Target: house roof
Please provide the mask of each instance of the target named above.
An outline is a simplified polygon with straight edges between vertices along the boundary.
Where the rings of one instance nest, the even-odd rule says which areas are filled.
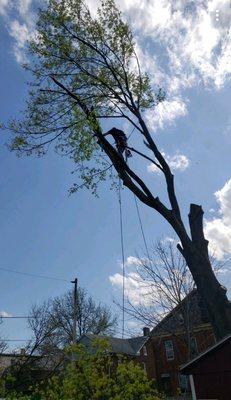
[[[12,357],[10,358],[15,357],[21,358],[28,357],[39,357],[36,355],[25,354],[17,353],[6,353],[2,352],[4,353],[0,353],[0,357]]]
[[[85,334],[80,338],[79,342],[80,342],[87,346],[87,347],[91,345],[92,340],[96,339],[97,338],[107,339],[111,347],[111,352],[114,353],[121,354],[134,355],[138,355],[140,350],[148,340],[150,338],[147,336],[135,337],[131,338],[127,338],[125,339],[107,336],[102,336],[90,334]]]
[[[209,354],[218,350],[229,341],[231,340],[231,334],[225,337],[221,340],[213,345],[203,352],[201,353],[193,359],[181,366],[180,371],[185,372],[186,372],[187,369],[193,366],[203,358],[207,356]]]
[[[182,301],[181,304],[179,304],[162,319],[151,331],[151,336],[157,336],[164,333],[169,332],[177,331],[182,329],[183,323],[181,316],[182,312],[189,312],[190,322],[193,327],[201,326],[200,325],[209,323],[208,316],[206,310],[203,306],[202,301],[198,293],[197,289],[193,289]]]

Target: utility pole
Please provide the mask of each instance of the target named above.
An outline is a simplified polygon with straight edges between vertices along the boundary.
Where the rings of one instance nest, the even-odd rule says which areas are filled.
[[[77,334],[77,300],[77,289],[78,279],[76,278],[70,282],[74,284],[73,297],[73,334],[72,338],[73,344],[76,344]]]
[[[77,289],[78,279],[76,278],[70,283],[74,284],[73,295],[73,318],[72,337],[72,344],[74,345],[76,344],[77,334],[76,329],[77,331]],[[73,348],[72,357],[72,367],[76,366],[75,365],[75,353]]]

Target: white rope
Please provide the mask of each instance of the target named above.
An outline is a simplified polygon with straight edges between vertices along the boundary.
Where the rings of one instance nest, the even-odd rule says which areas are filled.
[[[122,205],[121,186],[121,181],[119,177],[119,203],[120,223],[120,239],[121,243],[122,263],[122,338],[124,337],[125,323],[125,263],[124,248],[124,244],[123,225],[123,212]]]

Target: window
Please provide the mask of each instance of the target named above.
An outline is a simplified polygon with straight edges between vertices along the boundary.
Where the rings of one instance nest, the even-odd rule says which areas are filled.
[[[177,316],[179,323],[182,324],[184,323],[184,318],[182,313],[180,311],[179,314]]]
[[[146,356],[147,356],[147,349],[145,345],[143,347],[143,355]]]
[[[174,351],[173,344],[172,340],[168,340],[164,342],[165,350],[167,361],[170,361],[174,359]]]
[[[190,340],[190,353],[191,357],[193,357],[197,355],[198,353],[197,342],[195,337],[191,337]]]
[[[146,363],[144,362],[142,363],[143,369],[146,373]]]
[[[188,392],[189,391],[188,376],[180,374],[179,375],[179,384],[181,391],[183,394]]]

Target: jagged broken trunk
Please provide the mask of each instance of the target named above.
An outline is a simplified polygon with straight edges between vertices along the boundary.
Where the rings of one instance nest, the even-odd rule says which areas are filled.
[[[212,268],[208,252],[208,241],[205,239],[203,229],[203,211],[201,206],[192,203],[190,207],[189,220],[191,237],[191,241],[185,241],[182,247],[178,246],[179,249],[184,257],[191,272],[203,302],[207,310],[209,318],[213,327],[215,335],[218,340],[230,333],[231,333],[231,305],[226,295],[226,289],[222,286],[221,286],[216,277]]]

